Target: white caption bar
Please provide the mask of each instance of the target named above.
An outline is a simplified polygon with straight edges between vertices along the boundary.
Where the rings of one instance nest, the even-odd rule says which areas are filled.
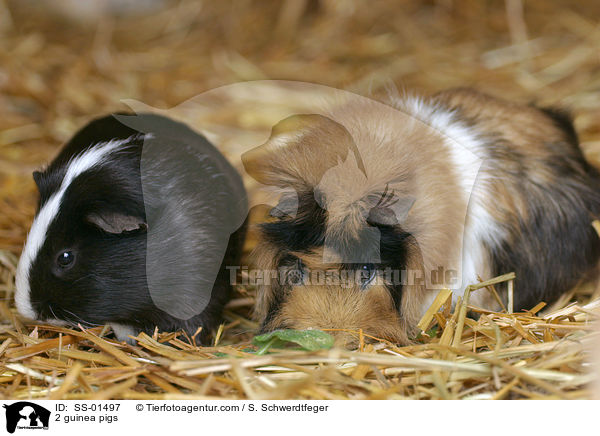
[[[333,435],[426,434],[460,435],[479,434],[504,436],[512,429],[535,428],[535,433],[544,435],[573,434],[577,430],[597,429],[594,411],[599,404],[595,401],[562,401],[538,402],[502,401],[498,402],[418,401],[307,401],[298,400],[278,401],[224,401],[206,400],[184,401],[71,401],[17,400],[11,401],[0,401],[4,407],[3,430],[19,435],[47,435],[52,434],[84,436],[99,435],[159,435],[163,436],[196,434],[225,435],[290,435],[301,434],[307,436]]]

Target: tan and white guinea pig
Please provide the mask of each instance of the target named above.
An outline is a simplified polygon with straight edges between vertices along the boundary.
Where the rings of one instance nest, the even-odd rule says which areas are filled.
[[[420,318],[442,286],[453,290],[455,302],[467,285],[515,271],[514,310],[528,309],[541,301],[551,302],[594,269],[600,254],[600,241],[591,224],[600,212],[600,175],[585,159],[569,115],[558,109],[515,104],[466,88],[447,90],[427,98],[409,96],[390,98],[386,104],[361,97],[321,114],[295,115],[276,124],[268,141],[241,157],[247,172],[259,182],[281,191],[280,203],[270,211],[273,219],[260,224],[260,239],[253,256],[254,267],[270,279],[259,282],[256,312],[263,331],[281,328],[362,329],[367,334],[402,344],[410,343]],[[479,291],[473,294],[471,303],[494,310],[500,308],[487,291]],[[499,286],[502,297],[506,299],[506,290]]]

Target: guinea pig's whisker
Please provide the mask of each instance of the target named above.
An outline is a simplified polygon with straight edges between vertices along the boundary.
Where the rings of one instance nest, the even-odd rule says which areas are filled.
[[[75,324],[79,323],[86,327],[91,327],[102,326],[102,324],[93,323],[88,321],[86,321],[79,316],[72,312],[66,309],[62,308],[60,308],[61,311],[74,317],[74,319],[68,316],[65,316],[65,320],[68,322]]]
[[[88,274],[86,275],[85,275],[73,281],[72,284],[78,283],[79,281],[84,280],[93,276],[93,274]]]
[[[51,304],[49,304],[48,307],[53,316],[57,319],[58,319],[58,317],[54,311]]]

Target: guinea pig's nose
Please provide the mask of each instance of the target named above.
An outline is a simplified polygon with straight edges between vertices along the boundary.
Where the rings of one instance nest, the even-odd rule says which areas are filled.
[[[51,306],[49,301],[36,300],[32,299],[31,302],[31,308],[34,314],[33,319],[40,320],[51,318],[56,318],[56,316],[52,313]]]
[[[330,334],[334,337],[334,346],[340,348],[345,348],[351,350],[357,348],[359,343],[358,339],[356,335],[348,332],[342,331],[341,330],[337,331],[335,329],[329,330],[326,332]]]

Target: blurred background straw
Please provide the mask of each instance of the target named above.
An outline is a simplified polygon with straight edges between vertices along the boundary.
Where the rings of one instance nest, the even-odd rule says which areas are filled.
[[[258,362],[239,366],[219,354],[245,356],[244,349],[256,326],[250,317],[253,289],[241,289],[227,311],[227,321],[216,341],[230,348],[200,349],[172,336],[146,338],[140,352],[127,347],[98,341],[93,334],[22,325],[14,316],[12,301],[14,266],[34,214],[37,194],[30,172],[48,162],[74,131],[95,116],[127,108],[122,99],[137,100],[154,107],[168,109],[213,88],[242,81],[272,79],[307,81],[372,95],[390,86],[427,93],[454,86],[470,86],[517,101],[562,105],[572,110],[585,153],[594,163],[600,161],[600,1],[520,0],[492,1],[470,0],[388,1],[376,0],[196,1],[140,0],[62,0],[56,1],[0,0],[0,291],[5,296],[0,305],[0,366],[0,395],[111,398],[149,395],[250,397],[383,398],[530,397],[588,397],[583,348],[560,347],[590,330],[588,322],[595,305],[584,307],[597,293],[594,286],[581,287],[567,294],[552,310],[564,310],[548,318],[488,314],[476,321],[468,320],[460,340],[476,353],[495,352],[482,360],[448,348],[454,331],[444,336],[447,326],[455,322],[449,312],[436,318],[440,328],[435,339],[420,349],[390,347],[383,343],[354,354],[320,355],[306,361],[295,355],[266,359],[263,365],[287,365],[287,370],[267,377]],[[226,101],[219,113],[206,115],[206,124],[225,126],[212,137],[227,155],[271,127],[271,118],[258,116],[256,108],[228,106]],[[426,364],[415,359],[400,367],[387,358],[395,355],[456,360],[457,379],[450,379],[442,363],[423,371]],[[183,364],[178,360],[225,358],[223,365]],[[328,361],[321,371],[299,367]],[[510,360],[524,353],[520,367],[533,370],[524,372]],[[149,359],[154,367],[148,369],[140,359]],[[581,304],[568,306],[574,297]]]

